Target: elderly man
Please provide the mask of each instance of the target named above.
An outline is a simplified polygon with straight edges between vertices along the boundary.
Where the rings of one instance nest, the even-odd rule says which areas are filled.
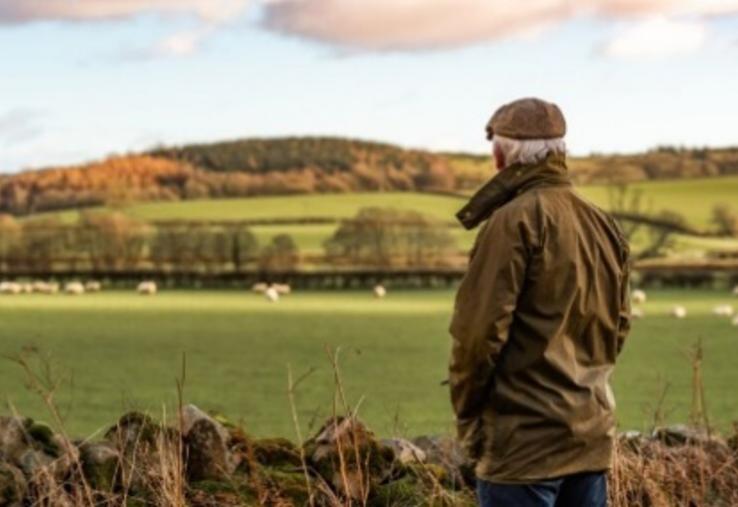
[[[629,327],[629,248],[616,223],[606,214],[575,193],[567,173],[564,140],[566,123],[558,106],[538,99],[523,99],[502,106],[486,126],[498,172],[456,216],[468,230],[483,223],[470,256],[468,271],[458,290],[450,331],[453,338],[449,380],[459,439],[476,466],[478,500],[483,507],[570,506],[598,507],[607,505],[606,471],[611,464],[615,426],[614,413],[615,403],[609,380]]]

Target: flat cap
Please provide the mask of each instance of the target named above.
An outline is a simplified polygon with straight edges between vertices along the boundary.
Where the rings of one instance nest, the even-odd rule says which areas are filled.
[[[495,112],[486,127],[487,137],[490,141],[494,135],[500,135],[508,138],[525,140],[530,139],[548,139],[564,137],[566,133],[566,122],[560,108],[555,104],[547,102],[537,98],[523,98],[504,105]]]

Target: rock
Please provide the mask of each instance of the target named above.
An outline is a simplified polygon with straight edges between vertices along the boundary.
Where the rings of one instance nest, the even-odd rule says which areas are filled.
[[[424,451],[408,440],[397,438],[399,439],[386,439],[382,440],[382,444],[393,449],[396,459],[404,465],[415,463],[424,463],[426,460],[426,455]]]
[[[305,451],[314,469],[340,494],[354,500],[361,500],[381,483],[393,475],[395,467],[394,451],[389,447],[379,445],[372,432],[354,417],[338,417],[329,419],[316,436],[305,444]]]
[[[302,466],[300,451],[298,447],[288,439],[280,438],[268,438],[254,441],[251,445],[254,459],[262,466],[277,468],[296,468]]]
[[[66,454],[64,454],[57,458],[50,456],[39,450],[29,448],[18,457],[17,462],[18,465],[29,480],[33,482],[36,478],[49,476],[60,482],[67,478],[73,467],[75,458]]]
[[[44,423],[27,419],[25,422],[25,431],[34,448],[41,451],[50,456],[55,457],[60,457],[64,451],[64,446],[60,437],[54,432],[50,426]]]
[[[131,412],[121,417],[117,423],[106,432],[105,439],[110,442],[114,443],[118,450],[126,454],[131,454],[134,450],[138,450],[142,448],[155,448],[157,439],[161,432],[160,426],[147,415],[137,412]]]
[[[0,417],[0,457],[5,457],[6,460],[12,460],[25,450],[28,445],[25,429],[25,420],[17,417]]]
[[[117,476],[121,466],[121,456],[117,449],[108,443],[83,443],[79,447],[82,469],[86,479],[92,488],[101,491],[112,491],[115,487]]]
[[[438,465],[444,468],[448,475],[449,487],[455,489],[459,489],[465,486],[474,487],[476,480],[473,463],[468,461],[464,452],[457,440],[451,437],[445,436],[422,436],[412,440],[411,442],[426,453],[426,463]]]
[[[23,474],[20,469],[8,463],[0,462],[0,506],[7,507],[21,507],[27,491],[27,483]]]
[[[687,445],[712,443],[717,440],[705,431],[701,429],[689,427],[685,425],[673,425],[666,427],[656,428],[652,434],[652,438],[661,442],[666,446],[673,447]]]
[[[194,481],[211,480],[225,480],[235,471],[236,463],[228,448],[229,440],[229,434],[225,427],[207,414],[193,405],[188,405],[182,409],[182,427],[187,459],[187,474],[189,479]]]

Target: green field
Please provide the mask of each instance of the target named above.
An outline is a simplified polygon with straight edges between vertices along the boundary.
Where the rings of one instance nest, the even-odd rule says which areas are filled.
[[[286,389],[288,363],[297,374],[316,368],[297,393],[300,416],[306,426],[319,424],[330,411],[332,395],[331,371],[323,346],[340,347],[343,375],[351,402],[362,400],[359,413],[381,434],[417,434],[449,431],[452,422],[445,388],[439,385],[445,374],[450,341],[446,332],[454,292],[440,291],[391,291],[386,300],[374,300],[368,292],[295,293],[272,306],[254,293],[182,291],[164,292],[150,299],[121,291],[82,296],[0,296],[0,355],[16,354],[23,346],[33,345],[51,356],[59,378],[69,378],[58,397],[73,434],[88,434],[112,422],[126,408],[141,408],[160,415],[163,403],[173,403],[181,353],[188,354],[186,400],[243,421],[250,432],[261,435],[293,435]],[[691,346],[700,336],[704,341],[707,403],[714,421],[724,429],[738,416],[738,399],[734,395],[738,372],[734,365],[738,344],[738,330],[726,319],[711,315],[712,306],[733,300],[730,294],[704,291],[650,291],[645,319],[637,321],[614,378],[621,429],[647,427],[662,386],[669,385],[664,408],[670,421],[687,421],[690,401],[691,368],[688,354]],[[38,398],[25,388],[22,372],[8,361],[0,366],[0,395],[28,416],[47,418]],[[678,303],[688,307],[689,316],[680,322],[667,315],[672,306]]]
[[[441,220],[452,222],[454,213],[465,203],[465,198],[408,192],[388,192],[384,193],[361,193],[254,197],[250,198],[138,203],[121,209],[129,215],[147,220],[190,219],[231,220],[318,217],[349,217],[354,215],[359,208],[373,206],[412,209]],[[738,198],[738,176],[700,179],[691,179],[645,182],[630,186],[643,191],[646,208],[653,212],[670,210],[682,213],[690,224],[703,228],[709,226],[712,209],[719,204],[736,205]],[[579,192],[605,209],[610,205],[606,186],[580,186]],[[74,220],[78,214],[75,210],[60,213],[67,220]]]
[[[407,192],[389,192],[385,193],[363,193],[279,196],[230,199],[137,203],[117,210],[143,220],[167,220],[178,219],[199,220],[300,219],[309,217],[338,218],[352,217],[360,208],[372,206],[414,210],[447,223],[454,223],[454,213],[465,203],[466,198]],[[715,204],[734,204],[738,195],[738,177],[648,182],[632,186],[643,191],[647,211],[655,213],[662,210],[671,210],[682,214],[691,225],[704,229],[710,227],[710,217]],[[323,250],[323,243],[333,232],[336,226],[328,224],[286,224],[257,226],[251,228],[262,245],[268,243],[273,236],[283,233],[291,235],[296,241],[302,253],[319,255]],[[708,250],[738,249],[738,241],[719,238],[685,237],[676,238],[675,253],[699,255]],[[604,208],[609,206],[608,190],[603,186],[580,187],[582,194]],[[473,244],[474,232],[467,232],[459,226],[451,229],[460,248],[467,249]],[[64,221],[75,222],[79,214],[76,210],[57,213]],[[637,247],[642,237],[634,239]]]

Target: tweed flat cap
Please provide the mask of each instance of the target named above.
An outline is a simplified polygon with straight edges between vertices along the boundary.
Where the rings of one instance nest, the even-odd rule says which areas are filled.
[[[548,139],[564,137],[566,133],[566,122],[562,113],[557,105],[535,98],[523,98],[504,105],[495,112],[486,127],[487,137],[490,141],[496,135],[522,140],[531,139]]]

